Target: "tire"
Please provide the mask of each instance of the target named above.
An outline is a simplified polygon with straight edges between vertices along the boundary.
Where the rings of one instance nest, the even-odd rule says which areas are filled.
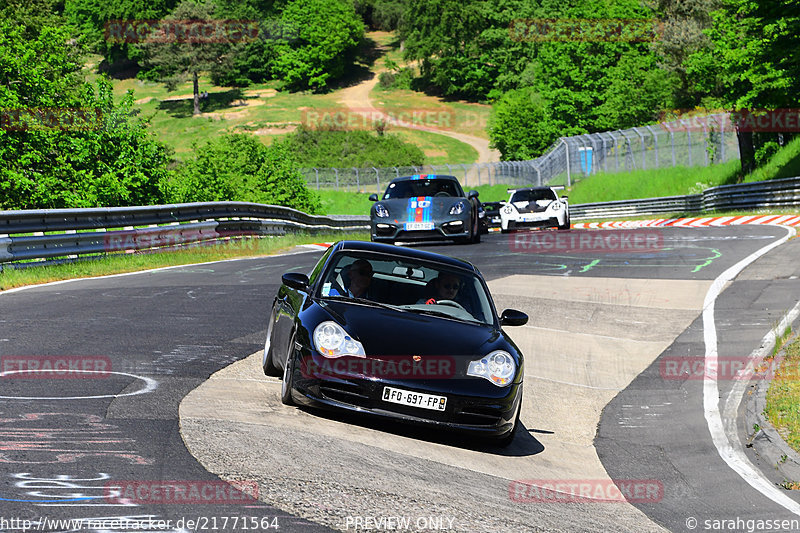
[[[263,364],[263,370],[265,375],[270,376],[277,377],[281,376],[281,370],[274,364],[273,357],[273,353],[274,353],[271,336],[274,328],[276,311],[274,303],[270,317],[265,344]]]
[[[473,244],[477,244],[481,242],[481,233],[478,218],[477,220],[477,216],[475,219],[474,229],[474,233],[469,241]]]
[[[571,224],[569,215],[567,214],[564,225],[559,225],[557,226],[559,230],[568,230],[571,228]]]
[[[284,405],[291,406],[296,405],[292,397],[292,389],[294,369],[294,349],[295,337],[293,334],[287,350],[287,360],[285,364],[281,386],[281,401]]]

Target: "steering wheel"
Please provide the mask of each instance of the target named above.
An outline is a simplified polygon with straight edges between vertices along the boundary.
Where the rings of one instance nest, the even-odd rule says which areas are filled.
[[[439,191],[433,196],[438,197],[448,197],[451,195],[448,193],[443,191]]]
[[[432,298],[425,303],[428,304],[434,304],[451,306],[467,312],[465,308],[459,303],[453,300],[436,300]]]

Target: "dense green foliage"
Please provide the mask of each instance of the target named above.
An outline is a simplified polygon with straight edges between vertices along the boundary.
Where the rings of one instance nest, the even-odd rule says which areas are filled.
[[[425,155],[417,146],[406,143],[393,134],[377,134],[363,130],[313,129],[300,128],[285,140],[286,147],[296,155],[302,168],[325,167],[369,168],[374,167],[415,166],[424,164]]]
[[[253,135],[235,134],[211,140],[200,146],[195,146],[194,156],[183,164],[169,183],[168,194],[172,202],[244,201],[287,206],[310,213],[317,213],[320,207],[319,198],[306,187],[304,178],[299,172],[289,147],[279,144],[269,147],[263,146]]]
[[[94,86],[83,82],[80,74],[81,50],[71,38],[68,29],[43,25],[39,27],[20,27],[11,20],[0,20],[0,107],[3,111],[3,126],[0,130],[0,209],[11,209],[108,206],[159,203],[163,198],[159,186],[167,174],[168,150],[147,132],[145,123],[131,116],[132,96],[128,95],[120,105],[113,102],[110,84],[102,79]]]
[[[406,2],[405,0],[355,0],[355,5],[356,11],[371,28],[377,30],[387,30],[389,31],[398,29],[402,17]]]
[[[364,36],[364,25],[355,12],[352,1],[342,0],[294,0],[287,5],[281,14],[281,21],[284,26],[297,31],[297,38],[291,43],[284,40],[277,40],[277,54],[273,61],[273,73],[290,87],[301,89],[325,89],[330,81],[344,75],[346,69],[354,60],[356,48]]]
[[[421,61],[421,78],[417,81],[446,96],[494,102],[496,106],[490,132],[493,143],[507,159],[539,155],[560,136],[578,132],[593,132],[625,128],[652,122],[680,107],[689,110],[699,106],[724,109],[798,107],[800,88],[800,6],[799,0],[772,0],[763,3],[750,0],[656,0],[641,3],[636,0],[591,0],[579,3],[513,0],[462,2],[458,0],[408,0],[400,27],[407,58]],[[779,139],[762,133],[749,141],[750,156],[765,159]],[[602,21],[623,20],[619,33],[602,27]]]
[[[283,80],[288,88],[322,90],[327,88],[332,80],[342,77],[355,60],[356,50],[364,36],[364,25],[351,0],[295,0],[283,2],[234,2],[230,0],[125,0],[108,4],[99,0],[65,0],[65,17],[80,30],[95,51],[103,55],[105,68],[114,71],[134,65],[145,67],[139,76],[151,79],[171,79],[190,70],[186,65],[191,58],[192,68],[211,72],[215,83],[241,86],[273,79]],[[134,34],[120,40],[109,36],[109,24],[146,20],[166,22],[194,20],[243,22],[254,31],[255,37],[208,42],[165,43]],[[393,2],[383,1],[375,12],[379,20],[395,20],[400,9]]]

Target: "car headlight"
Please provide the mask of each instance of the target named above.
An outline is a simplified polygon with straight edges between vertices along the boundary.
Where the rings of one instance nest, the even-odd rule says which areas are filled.
[[[389,217],[389,213],[385,206],[382,204],[376,204],[375,207],[375,215],[381,218],[385,218]]]
[[[507,205],[502,208],[503,212],[508,215],[512,214],[514,210],[513,206],[509,205]]]
[[[470,376],[481,377],[490,381],[496,385],[502,387],[509,385],[512,381],[516,370],[516,364],[512,356],[507,352],[498,350],[491,353],[479,360],[470,362],[466,374]]]
[[[452,206],[449,212],[450,215],[458,215],[465,211],[466,206],[465,202],[461,201],[458,202]]]
[[[562,208],[562,204],[559,202],[552,202],[550,205],[551,208],[556,211],[561,209]]]
[[[319,324],[315,329],[313,334],[315,347],[324,357],[331,358],[336,358],[345,356],[360,357],[365,357],[365,352],[362,344],[358,341],[354,339],[337,323],[331,321],[327,321]]]

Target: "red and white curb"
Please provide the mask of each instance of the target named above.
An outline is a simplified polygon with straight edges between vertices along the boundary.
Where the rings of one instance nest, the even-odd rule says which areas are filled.
[[[326,250],[335,243],[331,242],[326,242],[324,243],[318,243],[299,245],[299,247],[308,249],[313,250]]]
[[[726,216],[668,219],[657,219],[626,221],[612,221],[596,223],[576,223],[572,224],[572,229],[623,229],[649,227],[707,227],[737,225],[766,224],[800,227],[800,215],[748,215],[746,216]]]

